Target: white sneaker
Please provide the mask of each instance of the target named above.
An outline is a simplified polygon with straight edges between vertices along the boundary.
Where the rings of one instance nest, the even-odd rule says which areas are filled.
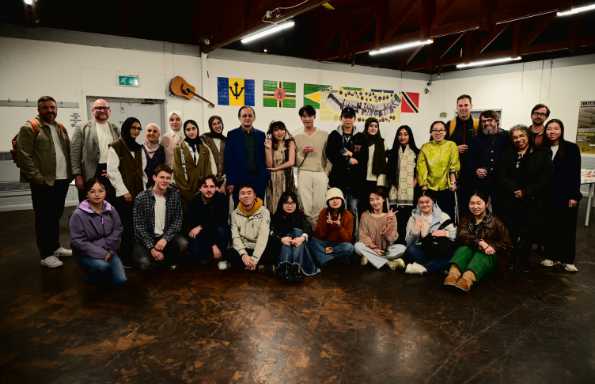
[[[48,268],[54,268],[61,267],[64,263],[54,255],[51,255],[41,260],[40,264]]]
[[[218,262],[217,266],[219,270],[225,270],[229,268],[228,262],[224,260]]]
[[[554,266],[554,262],[552,260],[548,259],[543,259],[540,264],[544,267],[552,267]]]
[[[62,247],[60,247],[54,251],[53,255],[57,257],[71,257],[72,255],[72,251],[73,250]]]
[[[408,264],[405,270],[406,275],[407,274],[419,274],[421,275],[427,272],[427,269],[423,266],[419,264],[414,262],[415,263]]]
[[[565,271],[570,272],[578,272],[578,268],[573,264],[564,264],[564,267]]]

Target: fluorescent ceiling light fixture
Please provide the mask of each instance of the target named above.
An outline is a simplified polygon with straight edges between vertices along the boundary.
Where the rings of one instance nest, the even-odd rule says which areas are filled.
[[[459,69],[467,68],[471,67],[484,66],[488,65],[499,64],[508,62],[521,60],[522,59],[521,55],[516,57],[507,57],[499,58],[495,59],[483,60],[467,63],[461,63],[456,65],[456,68]]]
[[[595,10],[595,3],[593,4],[578,7],[572,8],[570,10],[558,12],[556,14],[558,17],[562,17],[575,15],[581,13],[590,11]]]
[[[31,6],[33,5],[34,1],[35,0],[23,0],[26,5]]]
[[[399,44],[375,50],[370,51],[368,55],[372,56],[401,50],[405,50],[411,48],[432,44],[434,42],[431,38],[426,40],[422,40]]]
[[[259,39],[263,38],[281,31],[291,28],[295,25],[295,21],[289,21],[278,24],[271,27],[265,28],[248,35],[241,39],[242,44],[247,44]]]

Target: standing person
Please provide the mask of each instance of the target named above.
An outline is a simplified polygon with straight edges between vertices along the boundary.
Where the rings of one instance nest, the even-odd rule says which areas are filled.
[[[267,265],[271,266],[276,264],[276,256],[270,250],[269,238],[270,228],[270,215],[263,203],[261,199],[257,197],[253,187],[248,185],[238,185],[239,202],[231,216],[232,247],[227,250],[226,257],[231,263],[233,268],[240,269],[244,269],[252,271],[256,270],[258,265]]]
[[[496,212],[496,190],[498,189],[497,180],[497,168],[503,153],[509,149],[510,145],[510,139],[507,133],[499,127],[499,116],[497,112],[489,110],[481,111],[480,118],[481,131],[473,138],[469,155],[470,167],[472,174],[473,186],[474,190],[481,191],[483,194],[487,194],[491,204],[493,212]]]
[[[295,136],[297,164],[298,172],[298,193],[304,213],[313,227],[317,220],[320,210],[324,207],[325,203],[324,199],[328,184],[327,167],[328,163],[325,152],[328,135],[327,133],[316,128],[314,122],[316,115],[315,109],[311,105],[307,105],[299,109],[299,115],[304,128],[303,132]]]
[[[161,164],[165,164],[165,149],[159,142],[161,131],[160,127],[155,123],[150,123],[145,126],[146,131],[145,138],[143,145],[143,149],[145,156],[146,165],[145,168],[146,188],[152,187],[154,183],[152,176],[156,167]]]
[[[422,190],[433,196],[433,199],[449,217],[455,218],[455,195],[457,188],[457,180],[456,176],[460,169],[459,154],[455,143],[445,139],[446,131],[446,125],[441,121],[436,121],[431,124],[431,141],[423,145],[418,155],[417,162],[417,176],[418,184]]]
[[[541,103],[534,106],[531,111],[531,117],[532,123],[529,129],[529,138],[531,146],[536,149],[540,149],[548,146],[548,141],[545,132],[545,127],[544,125],[550,114],[550,109],[545,104],[541,104]]]
[[[147,162],[143,152],[143,146],[136,142],[136,138],[140,135],[142,127],[140,121],[133,117],[129,117],[124,122],[121,129],[121,137],[109,146],[107,162],[107,174],[115,192],[114,205],[120,217],[124,229],[120,251],[120,255],[125,264],[129,266],[133,243],[133,206],[136,196],[145,189],[147,182],[145,171]]]
[[[362,166],[366,170],[365,187],[362,196],[363,201],[360,205],[361,211],[369,209],[368,197],[371,192],[376,190],[378,186],[382,187],[386,187],[386,175],[387,171],[386,156],[384,140],[381,135],[380,131],[379,122],[376,118],[371,117],[366,119],[364,127],[364,135],[368,149],[368,155],[364,159]]]
[[[253,108],[249,106],[242,106],[238,112],[238,116],[241,126],[229,132],[224,151],[224,162],[225,172],[227,179],[227,190],[229,194],[233,194],[234,202],[238,202],[238,192],[235,188],[240,185],[249,185],[253,186],[256,196],[263,200],[267,179],[267,175],[264,144],[265,140],[265,133],[253,127],[253,123],[255,119],[255,112]]]
[[[473,178],[469,160],[469,154],[472,143],[472,139],[478,134],[479,120],[471,117],[472,103],[471,95],[463,94],[456,99],[456,116],[446,124],[447,133],[446,139],[454,142],[457,146],[459,155],[460,167],[460,173],[458,189],[458,194],[465,207],[472,191],[472,186]]]
[[[369,210],[363,213],[361,217],[359,231],[359,240],[354,247],[356,254],[361,255],[361,264],[366,265],[368,261],[378,269],[387,264],[394,270],[397,268],[398,264],[395,259],[401,256],[405,251],[405,247],[401,244],[392,244],[398,239],[397,224],[397,220],[395,214],[392,210],[386,211],[384,192],[382,188],[378,187],[369,194]]]
[[[314,276],[320,272],[310,254],[307,243],[312,233],[310,223],[300,208],[295,192],[284,192],[280,197],[275,215],[273,215],[271,223],[271,237],[273,253],[279,255],[276,272],[281,279],[290,282],[295,282],[303,280],[304,276]]]
[[[471,215],[464,217],[458,229],[457,241],[460,245],[456,250],[450,262],[451,266],[443,284],[447,286],[453,286],[465,292],[469,291],[474,284],[496,269],[498,264],[498,259],[506,256],[512,246],[506,226],[497,218],[492,215],[487,208],[489,202],[487,195],[479,192],[471,195],[468,207]]]
[[[358,208],[359,201],[365,184],[366,168],[364,168],[365,159],[368,159],[368,146],[362,133],[355,133],[355,121],[356,115],[355,110],[351,107],[344,107],[341,113],[341,125],[334,131],[329,134],[326,149],[326,155],[332,165],[329,177],[329,186],[337,188],[341,190],[345,197],[346,208],[350,210],[353,214],[355,219],[355,226],[356,232],[359,217]]]
[[[295,164],[296,150],[295,141],[289,132],[288,132],[284,123],[280,121],[275,121],[270,124],[265,143],[265,150],[266,164],[267,168],[270,172],[270,177],[266,192],[266,205],[268,210],[273,214],[275,213],[280,196],[285,192],[291,192],[295,190],[295,185],[293,173],[293,165]]]
[[[550,267],[560,262],[567,272],[579,272],[574,262],[576,254],[576,227],[578,212],[578,205],[581,198],[580,185],[581,157],[579,146],[564,139],[564,125],[560,119],[551,119],[546,123],[545,130],[552,155],[553,165],[552,187],[551,188],[549,212],[550,231],[546,243],[546,258],[540,264],[546,267]]]
[[[70,218],[69,226],[72,248],[81,266],[88,274],[88,281],[98,283],[107,278],[115,285],[124,284],[127,280],[122,262],[118,256],[118,250],[123,230],[118,213],[105,199],[106,195],[106,189],[102,179],[95,177],[87,181],[85,188],[87,199],[81,202]]]
[[[61,247],[59,242],[60,222],[70,181],[72,180],[70,156],[70,143],[67,131],[64,126],[56,121],[57,111],[57,104],[54,98],[46,95],[38,99],[38,115],[24,124],[20,129],[17,138],[17,164],[20,169],[20,181],[29,183],[33,208],[35,217],[35,232],[37,245],[41,258],[41,265],[50,268],[55,268],[64,265],[58,257],[72,256],[71,250]]]
[[[417,175],[416,166],[419,150],[416,146],[412,130],[408,125],[402,125],[397,130],[393,144],[387,155],[388,160],[387,163],[389,187],[389,204],[396,212],[399,238],[404,242],[406,224],[412,212],[416,195]]]
[[[430,195],[423,195],[419,197],[417,205],[407,223],[406,240],[407,247],[402,262],[397,259],[397,263],[401,268],[406,263],[405,274],[420,274],[446,271],[448,267],[454,246],[456,235],[456,228],[448,214],[442,211]]]
[[[178,144],[183,141],[185,137],[182,128],[182,116],[180,112],[176,111],[171,111],[168,117],[168,121],[170,130],[163,135],[162,140],[162,144],[164,147],[166,155],[166,163],[170,168],[174,168],[174,151]]]
[[[334,259],[339,259],[349,263],[354,252],[353,241],[353,233],[354,219],[353,214],[346,209],[345,199],[341,190],[337,188],[330,188],[326,194],[327,207],[322,209],[319,215],[313,239],[309,240],[309,248],[312,255],[316,260],[321,267]]]
[[[184,242],[179,233],[182,227],[182,206],[180,194],[176,189],[171,187],[172,176],[173,172],[167,165],[160,165],[156,167],[153,177],[155,182],[153,188],[143,191],[136,197],[133,210],[133,215],[135,242],[132,258],[139,269],[146,270],[155,266],[168,266],[174,270],[178,259],[184,247]]]
[[[224,126],[221,116],[213,115],[208,120],[209,131],[201,135],[201,139],[204,145],[209,149],[211,168],[211,174],[215,175],[220,193],[225,193],[224,155],[225,142],[227,138],[223,134]]]
[[[106,184],[107,192],[107,201],[114,200],[114,192],[107,175],[107,160],[110,144],[118,140],[119,136],[119,130],[118,126],[109,121],[111,110],[108,102],[103,99],[97,99],[92,106],[93,119],[87,123],[81,128],[75,130],[73,135],[70,155],[72,160],[72,172],[75,178],[75,183],[79,192],[79,201],[86,199],[83,193],[85,182],[95,176],[103,177]]]
[[[226,269],[227,266],[225,262],[221,263],[223,254],[227,248],[229,240],[228,209],[229,205],[224,194],[217,190],[217,181],[216,176],[210,175],[201,179],[199,192],[192,199],[188,207],[186,217],[189,241],[188,249],[190,258],[202,264],[206,264],[212,259],[220,262],[218,265],[219,269]]]
[[[510,231],[513,244],[514,270],[526,272],[529,270],[529,256],[531,245],[535,243],[543,243],[545,212],[549,198],[552,169],[551,156],[549,150],[538,150],[531,146],[527,127],[522,125],[515,125],[510,131],[514,147],[505,153],[499,166],[498,177],[499,184],[498,199],[504,221]]]
[[[174,181],[180,192],[185,207],[190,202],[200,187],[200,180],[211,173],[210,155],[209,151],[200,138],[198,124],[193,120],[184,121],[183,130],[185,137],[177,146],[174,151]]]

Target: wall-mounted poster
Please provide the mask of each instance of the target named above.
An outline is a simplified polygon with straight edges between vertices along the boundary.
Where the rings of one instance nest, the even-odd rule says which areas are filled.
[[[277,81],[263,80],[263,106],[266,107],[289,108],[296,108],[296,82],[291,82]]]
[[[356,111],[356,121],[363,122],[369,117],[375,117],[381,122],[394,123],[399,121],[401,108],[401,98],[397,91],[389,90],[370,89],[351,87],[346,87],[334,88],[330,86],[322,88],[321,85],[320,94],[320,119],[324,121],[338,121],[342,109],[347,106],[353,107]]]
[[[579,110],[577,133],[576,143],[579,147],[582,154],[595,155],[595,101],[582,101]]]
[[[244,106],[243,105],[255,106],[255,81],[250,79],[235,78],[217,77],[218,105]]]

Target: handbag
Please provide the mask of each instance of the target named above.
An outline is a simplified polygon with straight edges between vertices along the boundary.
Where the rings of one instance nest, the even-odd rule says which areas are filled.
[[[454,246],[454,242],[447,237],[436,237],[429,234],[427,236],[421,239],[422,248],[427,256],[431,258],[436,258],[448,256],[452,253]],[[450,218],[441,224],[436,230],[442,230],[454,222]]]

